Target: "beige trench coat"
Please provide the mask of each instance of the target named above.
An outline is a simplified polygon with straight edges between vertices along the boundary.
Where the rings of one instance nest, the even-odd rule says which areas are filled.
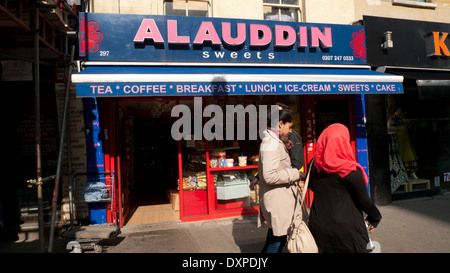
[[[298,191],[292,182],[299,180],[299,170],[291,167],[291,161],[286,147],[276,134],[269,130],[265,130],[259,153],[259,166],[260,208],[258,220],[258,228],[264,223],[272,229],[275,236],[281,236],[286,235],[292,219],[296,198],[294,194]]]

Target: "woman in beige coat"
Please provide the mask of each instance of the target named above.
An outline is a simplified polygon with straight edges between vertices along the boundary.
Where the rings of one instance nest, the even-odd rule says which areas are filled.
[[[270,128],[266,130],[260,147],[259,158],[259,163],[260,209],[258,223],[259,227],[263,222],[269,227],[265,246],[262,252],[269,253],[280,253],[285,245],[287,232],[292,219],[294,207],[296,201],[294,193],[296,190],[295,181],[299,180],[300,174],[298,169],[291,167],[291,162],[288,151],[292,144],[288,139],[288,135],[292,132],[293,120],[290,111],[284,110],[279,110],[279,121],[276,128]]]

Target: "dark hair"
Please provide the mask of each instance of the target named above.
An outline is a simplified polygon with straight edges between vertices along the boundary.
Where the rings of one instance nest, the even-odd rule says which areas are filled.
[[[277,112],[278,110],[279,120],[277,123],[282,120],[283,124],[287,122],[293,122],[293,119],[292,114],[290,110],[282,109],[280,111],[278,107],[276,110]],[[268,122],[269,128],[271,125],[271,107],[269,107],[268,110],[268,114],[267,119],[268,117]]]
[[[293,122],[293,117],[291,112],[292,111],[283,109],[279,111],[279,120],[282,121],[283,121],[283,123],[289,122]]]
[[[289,106],[283,103],[279,102],[277,102],[277,105],[283,109],[284,110],[290,110]]]

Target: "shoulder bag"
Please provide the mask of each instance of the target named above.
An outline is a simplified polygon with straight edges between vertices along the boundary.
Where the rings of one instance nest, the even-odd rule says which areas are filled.
[[[288,231],[287,238],[287,248],[290,253],[318,253],[318,248],[316,243],[307,225],[303,219],[302,210],[302,205],[305,198],[310,176],[311,164],[306,177],[304,187],[302,192],[300,192],[299,187],[295,187],[297,188],[296,200],[291,224]],[[297,203],[298,205],[300,195],[301,193],[300,207],[300,212],[296,214]]]

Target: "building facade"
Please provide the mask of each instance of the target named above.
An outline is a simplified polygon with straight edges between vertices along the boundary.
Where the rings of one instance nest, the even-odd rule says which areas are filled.
[[[57,100],[64,101],[65,93],[64,83],[68,77],[68,68],[70,64],[70,53],[71,35],[76,38],[77,17],[76,9],[65,1],[16,1],[1,1],[0,6],[0,31],[1,35],[0,56],[0,89],[5,95],[4,100],[9,105],[2,108],[1,120],[4,127],[4,144],[0,150],[1,168],[5,182],[0,184],[0,220],[2,224],[0,235],[0,241],[17,240],[17,234],[20,229],[19,224],[37,231],[36,225],[39,221],[39,234],[43,234],[44,221],[48,221],[52,210],[52,200],[54,189],[54,183],[27,183],[28,180],[40,181],[55,174],[58,163],[58,151],[60,135],[59,126],[63,110],[58,108]]]
[[[87,172],[105,172],[114,171],[114,176],[102,174],[99,178],[110,181],[114,177],[115,197],[111,205],[90,204],[76,207],[76,217],[83,219],[96,215],[90,222],[115,222],[120,225],[161,221],[200,219],[255,212],[257,207],[257,192],[248,192],[243,199],[241,191],[223,191],[224,187],[216,182],[229,178],[229,174],[221,173],[221,169],[211,170],[211,160],[220,158],[226,150],[238,162],[239,153],[247,156],[249,165],[233,174],[240,181],[251,178],[257,169],[250,164],[257,143],[210,143],[206,141],[172,141],[166,130],[175,121],[170,115],[170,109],[177,105],[184,104],[194,111],[195,101],[193,96],[178,97],[161,94],[166,90],[158,89],[159,96],[101,97],[99,93],[108,94],[109,90],[98,88],[96,96],[79,95],[71,100],[72,114],[70,129],[71,174],[80,174],[73,179],[71,175],[62,177],[62,223],[70,220],[70,208],[69,192],[79,182],[84,188],[90,177],[81,177]],[[169,16],[210,17],[219,20],[256,24],[259,20],[306,23],[305,29],[318,28],[325,37],[317,48],[317,52],[326,52],[326,33],[323,28],[334,28],[334,24],[352,27],[365,26],[365,16],[383,17],[424,22],[438,22],[450,25],[450,0],[417,1],[413,0],[367,0],[363,1],[347,0],[338,1],[324,0],[191,0],[168,1],[158,0],[97,0],[93,1],[73,1],[77,11],[82,11],[87,16],[104,13],[123,16],[113,17],[119,20],[131,14],[142,16]],[[280,95],[248,96],[213,96],[202,100],[202,104],[229,105],[263,105],[281,101],[289,105],[296,116],[295,129],[302,133],[306,162],[313,155],[315,139],[328,122],[342,122],[350,127],[355,153],[367,168],[371,178],[370,194],[378,204],[388,204],[392,199],[393,188],[391,184],[389,160],[388,117],[389,104],[392,100],[420,101],[406,88],[404,94],[342,95],[315,95],[295,96],[287,94]],[[436,171],[419,172],[425,168],[419,168],[418,177],[430,181],[430,188],[446,188],[445,176],[448,172],[445,162],[445,154],[440,154],[442,168]],[[378,61],[380,57],[367,49],[366,61],[352,64],[371,67],[375,70],[389,65]],[[448,110],[425,126],[439,132],[448,125]],[[366,28],[365,37],[372,37],[373,45],[367,45],[367,40],[361,42],[366,48],[378,46],[384,42],[378,33],[369,33]],[[149,199],[149,185],[145,182],[152,176],[165,183],[151,186],[153,193],[159,193]],[[184,182],[188,188],[195,176],[197,190],[185,191],[182,197],[176,191],[183,190]],[[261,57],[257,52],[246,54],[242,50],[239,65],[248,59]],[[87,19],[78,21],[94,33],[99,29]],[[306,61],[299,68],[325,66],[329,64]],[[110,62],[128,62],[132,65],[139,60],[127,57],[123,56]],[[141,86],[136,88],[121,86],[129,94],[142,93]],[[81,59],[80,69],[90,68],[89,63],[100,59]],[[98,45],[95,42],[79,48],[80,55]],[[195,59],[191,61],[191,65],[200,67],[197,72],[192,72],[190,76],[205,73]],[[287,65],[273,61],[262,65],[271,68]],[[167,73],[167,59],[162,59],[159,69]],[[71,90],[74,98],[81,88],[74,85]],[[449,70],[445,65],[430,68],[437,70]],[[60,109],[64,104],[61,99],[54,104]],[[441,49],[445,55],[444,45],[448,44],[448,40],[441,42]],[[176,38],[183,44],[183,34],[179,33]],[[52,146],[54,159],[57,151],[55,142]],[[371,143],[369,139],[382,139],[383,142]],[[448,80],[445,73],[437,80]],[[170,146],[170,153],[159,149]],[[439,183],[434,183],[435,176],[440,176]],[[108,58],[109,50],[101,50]],[[96,36],[100,39],[106,41],[106,36]],[[193,89],[183,90],[193,95]],[[151,134],[156,131],[165,131],[160,134]],[[191,19],[185,24],[190,24],[196,19]],[[188,166],[191,173],[184,173]],[[396,41],[395,32],[393,38],[395,48]],[[444,56],[441,63],[449,60]],[[227,57],[233,59],[233,52]],[[77,194],[82,194],[80,186]],[[141,46],[148,47],[144,41]],[[135,47],[136,43],[126,45]],[[266,57],[274,56],[268,52]],[[169,162],[162,165],[157,162]],[[399,74],[407,79],[406,74]],[[444,142],[440,147],[446,147]],[[217,147],[227,147],[221,150]]]
[[[322,23],[349,24],[362,20],[363,15],[377,16],[424,21],[449,22],[448,14],[450,7],[450,2],[446,0],[365,0],[361,1],[349,0],[336,1],[324,0],[250,0],[244,1],[232,0],[228,1],[218,0],[196,1],[164,1],[160,0],[140,1],[129,1],[118,0],[114,1],[90,1],[88,12],[109,13],[119,13],[144,14],[167,15],[166,6],[171,5],[178,9],[190,10],[189,5],[206,17],[240,18],[247,19],[265,19],[278,13],[278,20],[282,20],[283,15],[293,20],[301,22]]]
[[[183,220],[207,219],[213,217],[220,217],[237,213],[239,214],[255,212],[256,207],[253,203],[257,204],[257,193],[253,192],[246,194],[244,199],[219,196],[224,188],[217,184],[222,179],[224,174],[219,171],[236,171],[234,170],[211,170],[209,166],[210,161],[213,157],[214,152],[219,147],[229,148],[232,150],[236,147],[244,147],[249,145],[234,143],[216,143],[212,143],[197,140],[189,143],[178,142],[178,152],[174,151],[172,155],[178,155],[178,163],[163,171],[172,174],[178,168],[178,189],[180,190],[185,179],[188,183],[193,176],[201,183],[206,182],[206,192],[203,184],[203,189],[191,191],[181,191],[179,205],[180,211],[179,216]],[[124,159],[124,155],[117,153],[117,150],[124,150],[111,141],[105,141],[100,145],[105,145],[111,149],[105,157],[104,162],[101,160],[95,164],[86,163],[89,166],[103,166],[107,169],[116,171],[121,170],[122,174],[119,175],[119,200],[113,203],[120,204],[113,211],[121,211],[121,213],[116,213],[120,219],[120,223],[123,225],[125,221],[133,222],[134,220],[127,214],[131,209],[132,203],[137,200],[136,195],[132,196],[131,192],[136,191],[133,187],[144,187],[145,182],[137,182],[144,179],[150,175],[145,173],[145,167],[144,160],[136,158],[140,152],[132,149],[136,145],[137,135],[142,135],[144,131],[140,133],[130,131],[136,130],[137,126],[141,126],[140,130],[154,130],[149,120],[145,121],[145,112],[161,103],[148,102],[143,103],[150,98],[140,98],[135,101],[129,97],[127,102],[120,98],[113,103],[111,99],[100,100],[94,103],[102,113],[101,106],[105,109],[110,108],[111,113],[120,113],[124,124],[110,124],[107,130],[109,139],[112,139],[111,135],[118,139],[129,139],[130,152],[125,157],[130,159],[123,165],[124,160],[119,162],[119,157]],[[296,113],[296,129],[302,133],[305,153],[305,160],[309,161],[313,154],[315,138],[328,123],[339,121],[347,125],[351,129],[353,142],[355,149],[355,154],[360,153],[359,160],[364,161],[367,166],[367,142],[365,134],[364,113],[364,99],[360,96],[346,95],[340,96],[329,96],[263,96],[261,101],[255,103],[256,105],[264,103],[274,103],[277,101],[283,101],[290,105]],[[189,15],[194,16],[221,18],[229,18],[228,20],[235,18],[255,19],[259,19],[294,22],[299,22],[304,21],[307,15],[305,7],[306,3],[298,1],[265,1],[265,3],[260,1],[249,1],[245,3],[252,7],[251,12],[244,7],[245,12],[241,14],[237,11],[230,9],[235,6],[232,1],[164,1],[146,2],[138,12],[131,12],[132,6],[128,6],[126,2],[108,3],[107,7],[97,1],[93,5],[88,7],[87,10],[97,13],[107,12],[118,13],[125,13],[122,17],[126,20],[126,13],[144,14],[148,15],[147,9],[152,10],[152,14],[183,16]],[[302,66],[304,67],[322,65],[326,66],[330,64],[335,66],[328,57],[322,57],[321,62],[317,63],[310,60],[289,60],[289,56],[283,62],[271,52],[258,51],[253,53],[249,52],[238,53],[232,51],[227,58],[231,61],[245,67],[249,63],[253,63],[254,66],[259,64],[266,67],[277,66]],[[89,92],[94,92],[96,97],[104,95],[110,94],[108,88],[101,87],[83,86],[86,79],[80,80],[83,76],[88,77],[91,70],[92,76],[102,72],[96,72],[94,67],[88,66],[102,60],[107,62],[117,60],[116,65],[127,63],[134,66],[138,60],[133,56],[126,53],[126,49],[122,50],[121,56],[113,57],[111,52],[104,50],[100,47],[100,51],[104,51],[108,56],[101,56],[92,53],[84,63],[88,69],[84,70],[80,74],[86,73],[87,75],[82,75],[74,78],[77,83],[77,94],[80,96],[88,96]],[[154,39],[157,38],[157,43],[164,43],[163,38],[155,37],[146,37],[148,32],[155,33],[160,32],[157,26],[160,20],[155,19],[156,25],[148,25],[142,35],[144,38],[135,37],[134,42],[141,41],[145,44],[145,38],[149,39],[150,45]],[[202,66],[221,66],[213,63],[221,62],[224,58],[220,53],[204,51],[203,58],[207,57],[207,65],[204,59]],[[165,98],[162,103],[164,110],[159,110],[159,121],[162,121],[161,117],[170,114],[166,111],[175,105],[181,104],[179,99],[169,99]],[[117,85],[119,89],[123,88],[122,93],[133,94],[143,94],[138,90],[131,90],[129,85],[121,86]],[[180,65],[178,57],[174,59],[169,58],[174,51],[166,53],[166,59],[162,59],[164,65],[167,65],[166,61],[173,62],[178,61],[178,65]],[[212,103],[223,104],[236,103],[231,95],[227,100],[213,100]],[[192,155],[187,151],[193,148],[198,151],[202,149],[211,152],[206,154]],[[252,176],[256,167],[247,166],[243,169],[248,169],[245,180]],[[188,43],[189,38],[178,33],[179,37],[172,37],[175,39],[181,39],[177,42]],[[185,165],[191,167],[191,171],[196,171],[195,175],[184,174],[185,169]],[[254,151],[250,152],[246,150],[241,152],[241,156],[245,152],[248,157],[252,157],[258,154]],[[144,125],[139,125],[132,120],[137,121],[137,115],[144,115],[140,117]],[[260,54],[266,54],[266,58],[271,61],[268,63],[264,63]],[[174,178],[160,178],[160,180],[168,181],[172,180],[172,187],[175,183]],[[171,189],[170,185],[161,186],[163,192]],[[331,44],[327,45],[327,42],[323,39],[321,47],[331,47]],[[117,128],[129,128],[130,132],[124,131],[120,132]],[[195,166],[198,162],[207,162],[206,167],[201,165]],[[177,69],[169,68],[164,70],[158,69],[169,74],[168,69],[174,71]],[[167,162],[176,163],[175,157],[171,160],[167,158]],[[162,167],[155,164],[149,169],[156,168],[157,169]],[[149,61],[143,55],[139,61]],[[234,157],[236,152],[232,151],[227,154]],[[192,19],[188,19],[187,25],[196,20]],[[313,29],[325,27],[309,26]],[[307,30],[308,26],[306,25],[300,28]],[[139,168],[137,162],[141,163],[144,165]],[[191,96],[196,91],[189,90]],[[255,99],[255,97],[248,97],[250,101]],[[167,139],[169,135],[159,136]],[[249,21],[246,25],[252,25],[253,22]],[[192,52],[186,51],[186,55],[192,54]],[[143,151],[151,147],[142,147]],[[149,156],[148,152],[140,156]],[[96,132],[96,129],[92,128],[91,132]],[[102,43],[107,44],[106,40],[102,40]],[[242,55],[241,59],[237,58],[239,54]],[[190,63],[195,62],[199,61],[193,59]],[[142,168],[141,174],[137,169]],[[209,28],[206,35],[210,35]],[[212,40],[213,45],[218,42]],[[117,92],[114,96],[121,96]],[[135,25],[139,23],[132,23],[130,26]],[[168,51],[172,50],[169,44]],[[107,40],[111,43],[115,42],[112,40]],[[107,39],[105,34],[102,39]],[[195,73],[189,77],[194,77],[196,73],[192,72]],[[93,16],[88,13],[85,16]],[[86,22],[91,21],[87,17]],[[175,148],[175,145],[167,144],[171,146]],[[339,104],[334,103],[337,99]],[[179,24],[174,26],[180,28]],[[365,65],[365,60],[361,64]],[[197,73],[201,73],[201,68]],[[249,74],[248,78],[253,78]],[[251,145],[250,146],[257,147],[257,145]],[[111,151],[115,151],[113,156]],[[230,175],[225,172],[225,176]],[[343,60],[336,59],[338,62]],[[209,145],[218,145],[214,146],[209,147]],[[104,158],[100,156],[95,158]],[[111,164],[108,168],[105,166]],[[253,195],[253,198],[247,198]],[[163,125],[158,126],[167,126],[167,124]],[[239,158],[236,156],[235,161]],[[97,25],[93,28],[97,29]],[[344,60],[342,64],[347,62]],[[239,101],[239,97],[235,98]],[[244,184],[243,188],[247,188]],[[118,75],[112,77],[118,77]]]

